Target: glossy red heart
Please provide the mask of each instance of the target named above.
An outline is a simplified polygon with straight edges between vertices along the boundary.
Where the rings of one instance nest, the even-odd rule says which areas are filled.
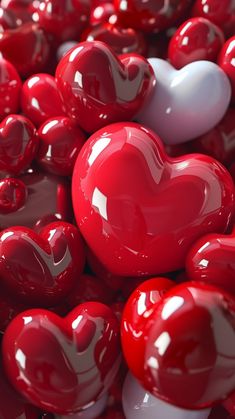
[[[1,280],[4,284],[14,295],[18,295],[20,300],[33,305],[38,304],[45,307],[61,302],[69,293],[78,280],[83,270],[85,261],[85,254],[82,239],[76,227],[71,224],[63,222],[55,222],[46,226],[41,230],[39,235],[32,230],[25,227],[13,227],[3,230],[0,234],[0,276]]]
[[[50,44],[44,31],[36,23],[28,23],[24,24],[15,29],[5,30],[0,39],[0,50],[4,58],[10,61],[15,67],[21,76],[25,78],[34,73],[36,73],[44,70],[48,62],[50,54]]]
[[[190,0],[147,0],[125,0],[115,0],[114,2],[118,18],[118,22],[125,26],[141,30],[147,32],[157,32],[170,27],[188,10],[191,2]]]
[[[232,102],[234,102],[235,104],[235,36],[234,36],[230,38],[229,38],[223,46],[220,52],[218,59],[218,64],[227,75],[230,81],[232,88]],[[235,17],[234,19],[234,26],[235,24]]]
[[[27,189],[24,183],[20,179],[10,178],[7,178],[0,180],[0,213],[5,214],[13,212],[18,210],[24,206],[27,198]]]
[[[159,278],[161,277],[148,280],[139,285],[129,298],[125,306],[122,317],[121,334],[123,353],[129,369],[132,371],[136,378],[142,380],[144,375],[144,356],[146,343],[143,338],[144,329],[147,321],[155,308],[157,303],[162,299],[163,295],[175,285],[174,282],[166,278]]]
[[[29,172],[19,177],[19,181],[23,182],[27,191],[26,195],[25,205],[14,212],[2,213],[0,212],[0,229],[4,229],[13,226],[25,226],[38,230],[47,224],[56,220],[71,221],[73,217],[71,199],[70,184],[65,178],[39,172],[35,172],[30,169]]]
[[[188,282],[173,288],[164,295],[147,321],[142,336],[145,346],[144,376],[141,381],[147,391],[167,402],[186,409],[199,409],[209,407],[226,398],[235,389],[235,358],[233,349],[235,342],[235,299],[221,289],[200,283]]]
[[[39,143],[39,149],[37,155],[37,161],[42,169],[48,172],[59,175],[66,176],[72,175],[73,170],[78,154],[82,147],[86,139],[86,137],[82,130],[78,127],[76,122],[67,117],[57,117],[48,119],[45,123],[41,125],[38,131]]]
[[[56,72],[56,78],[58,87],[63,97],[65,105],[69,116],[76,119],[79,125],[87,132],[93,132],[102,127],[112,122],[130,120],[138,111],[142,106],[146,97],[150,94],[155,82],[152,68],[148,62],[143,57],[132,54],[126,54],[118,58],[110,48],[105,44],[99,41],[80,43],[66,54],[59,63]]]
[[[92,4],[92,8],[91,9],[89,22],[91,26],[94,26],[108,22],[112,23],[116,23],[115,22],[117,18],[115,15],[115,8],[113,2],[107,1],[101,3],[99,1],[94,4]],[[111,17],[111,22],[110,20]]]
[[[4,30],[8,29],[12,29],[16,27],[17,25],[16,20],[17,20],[14,14],[11,10],[9,10],[2,8],[2,4],[1,3],[0,12],[0,32],[4,32]]]
[[[161,141],[151,130],[134,123],[119,123],[107,126],[90,137],[79,154],[74,171],[72,185],[72,193],[75,216],[80,229],[91,250],[104,266],[113,274],[124,276],[151,276],[183,268],[187,252],[196,239],[209,232],[225,232],[234,209],[234,185],[228,172],[212,158],[201,155],[190,155],[171,160],[165,153]]]
[[[168,57],[172,65],[177,69],[179,69],[194,61],[203,60],[216,61],[218,55],[225,41],[224,35],[220,28],[207,19],[199,17],[186,20],[176,31],[171,38],[168,49]]]
[[[1,2],[1,6],[8,11],[12,12],[14,14],[16,21],[16,26],[20,26],[25,23],[32,21],[32,14],[34,10],[34,4],[37,3],[37,0],[2,0]]]
[[[199,281],[215,285],[231,293],[235,296],[235,229],[231,235],[222,235],[214,234],[206,235],[194,243],[187,256],[186,263],[186,269],[188,277],[192,280]]]
[[[101,41],[105,43],[111,47],[116,54],[136,53],[142,55],[146,55],[147,49],[147,44],[144,37],[142,33],[131,28],[126,29],[109,23],[104,23],[101,25],[96,26],[93,28],[89,28],[82,34],[81,41]]]
[[[0,172],[4,172],[14,174],[18,174],[29,166],[37,152],[39,141],[34,125],[32,124],[30,120],[20,115],[15,115],[13,114],[6,117],[0,124]]]
[[[44,73],[38,73],[40,74],[35,74],[27,79],[24,83],[22,88],[21,101],[21,105],[23,113],[38,127],[51,117],[61,116],[65,114],[65,108],[62,102],[62,99],[59,93],[54,77],[48,74]],[[49,96],[51,100],[47,100]]]
[[[89,302],[77,306],[64,320],[47,310],[30,310],[22,313],[14,319],[8,327],[4,335],[2,354],[5,370],[10,381],[20,393],[35,405],[53,412],[61,414],[74,413],[91,405],[108,390],[116,374],[120,364],[119,324],[111,309],[100,303]]]
[[[0,59],[0,116],[1,120],[9,114],[18,112],[20,104],[20,98],[22,86],[21,80],[17,71],[13,65],[8,61],[1,56]]]

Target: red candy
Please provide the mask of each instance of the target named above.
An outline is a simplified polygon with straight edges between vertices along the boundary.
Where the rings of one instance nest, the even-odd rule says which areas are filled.
[[[0,181],[0,214],[10,213],[18,210],[24,206],[27,198],[27,189],[24,183],[20,179],[10,178],[5,178]]]
[[[0,118],[2,119],[9,114],[15,113],[19,110],[21,89],[22,85],[20,78],[17,71],[12,64],[8,61],[0,57]]]
[[[10,381],[18,391],[34,404],[44,409],[61,414],[73,413],[94,402],[108,389],[118,369],[120,363],[119,332],[118,321],[109,308],[102,304],[93,302],[83,304],[75,308],[64,320],[47,310],[31,310],[22,313],[12,321],[4,335],[3,346],[2,350],[4,366]]]
[[[218,59],[218,63],[219,65],[227,75],[230,81],[232,88],[232,100],[235,104],[235,36],[229,38],[225,44],[223,46],[220,52]],[[235,19],[234,21],[234,26],[235,24]]]

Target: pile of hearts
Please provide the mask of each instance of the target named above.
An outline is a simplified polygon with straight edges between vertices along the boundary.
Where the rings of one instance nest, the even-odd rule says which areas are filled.
[[[0,419],[235,419],[235,74],[235,5],[233,0],[1,0],[0,5]]]

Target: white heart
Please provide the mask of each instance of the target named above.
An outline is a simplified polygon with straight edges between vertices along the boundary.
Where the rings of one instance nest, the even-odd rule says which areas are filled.
[[[156,58],[151,58],[147,61],[152,65],[157,81],[152,95],[143,107],[135,119],[139,122],[154,130],[166,144],[178,144],[195,138],[205,133],[214,127],[223,117],[229,105],[231,97],[231,85],[226,75],[218,65],[209,61],[197,61],[189,64],[179,70],[175,70],[167,61]]]

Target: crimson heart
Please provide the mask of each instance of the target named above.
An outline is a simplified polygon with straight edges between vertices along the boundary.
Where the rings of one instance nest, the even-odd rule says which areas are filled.
[[[212,234],[204,236],[194,243],[187,256],[186,263],[186,269],[189,279],[197,281],[201,281],[218,286],[235,295],[235,229],[231,235],[224,235]]]
[[[16,113],[18,112],[20,104],[20,98],[22,86],[21,80],[19,75],[14,66],[8,61],[2,58],[2,55],[0,58],[0,93],[1,91],[0,100],[0,116],[1,120],[9,114]]]
[[[210,232],[225,232],[234,208],[234,185],[228,172],[215,159],[201,155],[190,155],[171,160],[165,153],[160,140],[154,133],[138,124],[132,123],[118,123],[107,126],[90,137],[79,154],[74,171],[72,185],[73,206],[78,225],[91,250],[104,266],[112,273],[123,276],[140,276],[155,275],[183,268],[187,252],[196,239]]]
[[[227,75],[230,81],[232,88],[232,100],[234,104],[235,102],[235,34],[234,36],[228,39],[223,46],[220,52],[218,59],[218,64]]]
[[[30,121],[30,120],[20,115],[9,115],[0,123],[0,172],[4,172],[18,174],[24,169],[27,168],[35,156],[38,148],[39,140],[34,125]]]
[[[155,79],[152,68],[148,62],[143,57],[133,54],[124,54],[118,58],[107,45],[99,41],[88,42],[88,41],[79,44],[68,52],[61,60],[58,65],[56,72],[56,78],[58,87],[63,97],[67,112],[70,117],[75,118],[80,126],[87,132],[93,132],[109,123],[119,121],[132,119],[142,106],[155,84]]]
[[[43,306],[48,306],[59,303],[72,289],[82,272],[84,267],[85,258],[83,244],[79,232],[75,226],[64,222],[55,222],[46,226],[41,230],[39,235],[29,228],[16,226],[3,230],[0,234],[0,278],[5,285],[14,295],[18,295],[22,301],[32,304],[39,304]]]
[[[65,414],[72,413],[91,406],[110,387],[120,365],[119,326],[117,319],[110,308],[100,303],[88,302],[76,307],[66,318],[62,319],[53,313],[45,310],[29,310],[18,315],[8,327],[4,335],[2,352],[5,370],[10,381],[20,393],[32,403],[39,407],[54,413]]]
[[[0,214],[10,213],[18,210],[24,206],[27,196],[27,190],[25,185],[20,179],[10,178],[5,178],[0,181]]]
[[[235,300],[231,295],[218,288],[204,284],[186,282],[173,288],[164,295],[147,321],[142,336],[142,340],[145,347],[144,373],[142,383],[147,391],[171,404],[187,409],[197,409],[209,407],[226,398],[235,389],[235,358],[233,349],[235,344]]]

